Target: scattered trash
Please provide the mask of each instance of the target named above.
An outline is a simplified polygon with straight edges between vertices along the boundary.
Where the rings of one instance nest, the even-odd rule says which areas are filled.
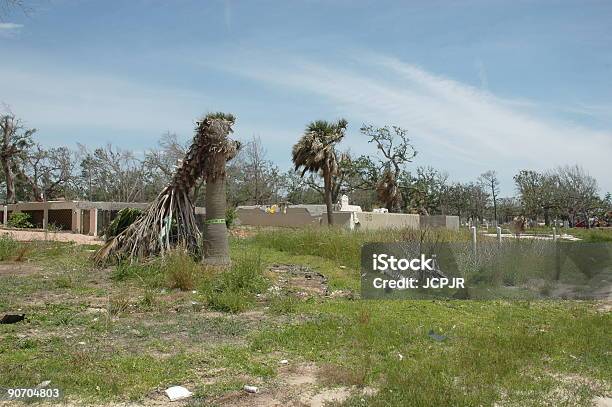
[[[191,397],[193,395],[192,394],[189,390],[184,387],[180,386],[174,386],[165,390],[166,395],[167,395],[171,402],[172,401],[176,401]]]
[[[287,365],[289,363],[288,360],[284,359],[282,360],[281,361],[280,359],[279,364],[283,365]]]
[[[428,334],[428,336],[436,341],[441,342],[447,339],[447,337],[443,335],[436,334],[433,330],[430,330]]]
[[[346,269],[347,267],[342,265],[338,267],[342,268],[340,269]]]
[[[253,393],[253,394],[258,392],[258,387],[254,386],[246,385],[245,384],[244,389],[247,393]]]
[[[37,385],[36,388],[40,389],[48,387],[51,383],[51,381],[50,380],[46,380]]]
[[[399,360],[402,361],[404,357],[403,355],[398,353]]]
[[[0,319],[0,324],[13,324],[24,320],[25,318],[25,314],[18,314],[20,315],[14,314],[5,314],[1,320]]]
[[[79,345],[86,345],[86,342],[78,342]]]

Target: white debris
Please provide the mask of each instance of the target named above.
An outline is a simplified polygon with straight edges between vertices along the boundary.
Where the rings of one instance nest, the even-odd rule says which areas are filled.
[[[280,359],[279,364],[283,365],[287,365],[289,363],[288,360],[284,359],[282,360],[281,361]]]
[[[403,360],[404,356],[402,354],[398,353],[398,356],[400,361]]]
[[[192,394],[189,390],[184,387],[180,386],[174,386],[165,390],[166,395],[167,395],[171,402],[172,401],[176,401],[191,397],[193,395]]]
[[[247,393],[257,393],[258,391],[258,387],[254,386],[246,385],[245,384],[244,389]]]
[[[86,345],[86,342],[78,342],[79,345]]]
[[[49,380],[45,380],[35,387],[40,389],[48,387],[51,383],[51,381]]]

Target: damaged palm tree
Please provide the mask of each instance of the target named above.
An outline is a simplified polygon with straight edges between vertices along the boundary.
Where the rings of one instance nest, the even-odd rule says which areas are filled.
[[[235,120],[234,116],[221,113],[208,116],[227,125],[224,131],[211,132],[204,121],[199,123],[196,131],[206,142],[207,149],[206,164],[203,168],[206,182],[205,202],[206,212],[206,218],[204,226],[203,259],[204,263],[216,265],[226,265],[230,263],[228,235],[225,216],[226,212],[226,162],[234,158],[240,148],[240,143],[228,138],[228,134],[232,131],[231,127]]]
[[[208,222],[217,225],[214,221],[225,216],[218,216],[219,201],[223,200],[223,210],[225,206],[225,188],[218,186],[218,182],[224,182],[225,162],[233,158],[239,148],[239,143],[228,138],[235,120],[231,114],[214,113],[206,116],[196,124],[196,133],[183,161],[179,163],[170,183],[165,187],[142,215],[121,233],[107,241],[105,245],[94,255],[94,260],[100,264],[111,260],[146,258],[157,255],[163,255],[174,247],[185,247],[192,255],[208,257],[223,253],[227,254],[227,231],[223,223],[223,232],[219,226],[211,228]],[[211,234],[205,238],[204,251],[200,249],[201,233],[197,227],[194,210],[189,194],[198,179],[204,175],[213,185],[207,185],[206,200],[207,226],[204,231],[205,235]],[[223,194],[218,198],[214,194]]]

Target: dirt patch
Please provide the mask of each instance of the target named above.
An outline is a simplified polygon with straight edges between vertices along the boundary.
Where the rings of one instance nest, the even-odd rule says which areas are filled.
[[[261,385],[259,393],[249,394],[244,391],[232,391],[213,401],[217,405],[235,407],[258,406],[258,407],[269,406],[322,407],[328,403],[344,401],[354,394],[369,395],[375,394],[377,390],[370,388],[359,388],[355,386],[322,387],[318,380],[320,370],[315,364],[309,363],[293,365],[289,364],[278,369],[278,377],[274,383]]]
[[[15,275],[24,276],[37,274],[43,270],[42,268],[27,263],[13,262],[11,263],[4,263],[0,264],[0,277],[5,276],[17,276]]]
[[[277,276],[277,289],[282,289],[294,293],[299,297],[322,296],[328,295],[328,285],[327,278],[323,275],[306,266],[291,264],[274,264],[269,267],[269,271]]]
[[[97,237],[67,232],[30,231],[24,230],[0,229],[0,235],[6,235],[17,241],[34,241],[39,240],[46,241],[73,242],[77,244],[98,244],[100,245],[104,242]]]

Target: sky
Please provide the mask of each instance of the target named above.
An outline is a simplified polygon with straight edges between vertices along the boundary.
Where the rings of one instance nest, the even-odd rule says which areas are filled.
[[[290,168],[290,150],[311,120],[347,118],[350,127],[340,147],[356,154],[375,155],[375,148],[358,130],[364,123],[405,127],[418,154],[409,169],[428,165],[447,172],[451,181],[472,181],[488,169],[498,171],[503,197],[515,194],[513,175],[523,169],[543,170],[576,163],[598,179],[601,194],[612,189],[612,1],[506,1],[484,0],[452,1],[312,1],[151,1],[25,0],[27,11],[13,10],[0,17],[0,102],[37,130],[38,141],[48,146],[84,144],[93,147],[106,144],[142,152],[155,146],[163,132],[175,132],[186,141],[193,136],[194,121],[209,111],[228,111],[236,115],[235,137],[242,140],[260,137],[270,159],[284,169]]]

